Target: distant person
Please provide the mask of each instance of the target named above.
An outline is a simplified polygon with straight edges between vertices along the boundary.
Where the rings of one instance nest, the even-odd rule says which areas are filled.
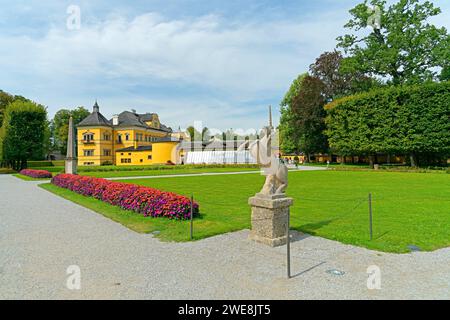
[[[294,160],[294,164],[296,169],[298,170],[299,168],[298,169],[299,165],[299,161],[298,157],[295,157]]]

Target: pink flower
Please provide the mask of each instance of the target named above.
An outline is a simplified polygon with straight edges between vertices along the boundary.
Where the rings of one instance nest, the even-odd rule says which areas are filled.
[[[75,192],[86,196],[90,196],[108,203],[112,205],[118,206],[126,210],[132,210],[144,216],[159,217],[166,217],[170,219],[190,219],[190,199],[186,197],[169,192],[165,192],[155,189],[147,187],[131,184],[115,182],[99,178],[67,174],[58,174],[51,181],[54,185],[71,190]],[[194,202],[193,207],[194,215],[199,213],[199,205]]]
[[[24,169],[19,172],[20,174],[34,178],[51,178],[52,176],[52,175],[49,171],[43,170],[25,169]]]

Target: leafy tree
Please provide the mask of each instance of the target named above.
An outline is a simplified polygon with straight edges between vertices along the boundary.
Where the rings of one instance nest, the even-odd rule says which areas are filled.
[[[47,112],[44,107],[33,102],[25,101],[19,99],[7,105],[5,112],[4,120],[0,136],[1,140],[2,156],[2,160],[14,169],[19,170],[26,167],[27,161],[32,159],[37,160],[42,159],[45,154],[47,122]]]
[[[444,67],[441,72],[440,79],[442,81],[450,81],[450,65],[445,67]]]
[[[439,14],[441,10],[428,1],[421,3],[417,0],[401,0],[388,7],[385,0],[366,0],[349,11],[352,17],[345,27],[354,32],[337,38],[339,47],[344,49],[345,53],[349,55],[344,61],[343,70],[352,73],[360,73],[385,79],[395,85],[407,83],[419,83],[436,78],[436,67],[443,66],[449,55],[449,36],[445,28],[439,28],[428,23],[428,19]],[[362,31],[371,24],[374,29],[368,34]]]
[[[298,153],[302,152],[308,155],[308,160],[312,153],[321,152],[326,152],[327,148],[326,138],[323,133],[325,129],[324,124],[325,112],[323,108],[326,101],[323,92],[325,87],[321,80],[307,74],[303,74],[295,79],[281,104],[281,116],[279,129],[280,131],[280,143],[282,151],[286,153]]]
[[[194,141],[196,137],[201,137],[202,142],[203,141],[208,140],[209,136],[209,130],[207,127],[203,127],[202,130],[202,132],[200,132],[195,128],[193,126],[189,126],[186,130],[186,131],[191,139],[191,141]]]
[[[5,110],[6,110],[7,105],[17,100],[24,101],[30,101],[30,100],[18,95],[12,95],[4,91],[0,90],[0,128],[2,125],[3,119]]]
[[[285,153],[300,153],[299,142],[299,137],[298,132],[295,127],[295,116],[293,112],[293,101],[299,93],[301,89],[301,85],[305,77],[309,76],[306,72],[298,76],[293,82],[290,87],[288,91],[285,95],[280,105],[281,107],[281,115],[279,128],[280,138],[280,146],[281,150]]]
[[[308,76],[308,73],[305,73],[301,74],[295,79],[294,80],[290,87],[288,91],[285,95],[281,103],[281,107],[289,106],[291,105],[294,99],[299,93],[301,89],[301,85],[304,78]]]
[[[72,110],[65,109],[61,109],[57,111],[50,126],[51,128],[53,140],[53,148],[59,150],[61,154],[65,155],[67,151],[67,146],[68,126],[69,120],[72,115],[73,119],[74,127],[79,123],[91,113],[85,108],[82,106]]]
[[[299,149],[307,155],[309,160],[311,154],[316,153],[323,153],[327,151],[327,141],[323,131],[326,130],[324,121],[326,114],[324,107],[326,101],[323,92],[325,87],[323,83],[320,79],[310,76],[306,76],[301,83],[301,89],[293,99],[291,108],[294,116],[293,122],[297,137],[299,138],[298,143]]]
[[[3,118],[6,107],[8,104],[14,101],[14,96],[13,96],[8,93],[1,90],[0,91],[0,127],[2,126]]]
[[[342,67],[342,62],[344,58],[341,52],[335,50],[332,52],[326,52],[322,54],[316,59],[315,63],[310,65],[310,75],[321,80],[323,84],[323,94],[328,102],[336,98],[356,93],[362,91],[366,91],[380,84],[375,80],[366,76],[362,72],[355,70],[352,73],[348,72],[343,72]]]
[[[294,119],[293,114],[289,106],[281,106],[281,112],[280,123],[278,128],[280,136],[280,147],[283,152],[287,154],[295,154],[299,152],[298,139],[294,125]]]

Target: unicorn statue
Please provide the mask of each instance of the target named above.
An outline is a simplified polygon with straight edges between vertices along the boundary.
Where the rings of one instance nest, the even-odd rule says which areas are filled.
[[[265,126],[260,132],[259,139],[251,142],[248,141],[239,147],[238,152],[248,148],[250,154],[262,168],[263,173],[266,177],[263,187],[259,193],[259,195],[265,196],[284,195],[286,189],[288,185],[288,169],[282,160],[277,157],[277,155],[272,147],[272,142],[275,137],[275,133],[272,122],[271,110],[269,106],[269,126]]]

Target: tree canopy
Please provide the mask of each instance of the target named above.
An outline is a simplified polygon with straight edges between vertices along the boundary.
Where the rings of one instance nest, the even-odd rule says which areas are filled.
[[[286,153],[300,153],[299,140],[299,136],[295,126],[295,116],[293,112],[293,102],[295,98],[300,92],[302,83],[304,78],[308,76],[308,73],[304,73],[299,75],[296,79],[294,79],[289,89],[285,95],[280,105],[281,116],[280,121],[279,129],[280,137],[280,148]]]
[[[367,90],[380,85],[376,80],[367,76],[359,70],[352,70],[351,72],[343,70],[342,65],[344,58],[340,51],[335,50],[331,52],[326,52],[320,55],[313,64],[310,65],[310,75],[320,80],[323,84],[323,94],[326,100],[330,101],[336,98]]]
[[[27,166],[27,160],[37,160],[45,157],[47,132],[48,128],[47,113],[46,109],[41,105],[28,101],[24,101],[19,99],[11,103],[7,106],[5,111],[3,125],[0,132],[0,146],[2,150],[2,161],[17,171]]]
[[[306,74],[302,74],[294,81],[282,102],[281,109],[281,117],[279,129],[281,149],[287,153],[301,153],[310,154],[316,152],[326,152],[327,148],[327,143],[323,131],[325,130],[324,123],[325,112],[323,108],[326,101],[324,93],[325,89],[324,83],[319,79]]]
[[[449,36],[445,28],[439,28],[429,23],[428,19],[441,13],[440,8],[436,8],[430,0],[422,3],[417,0],[401,0],[387,7],[385,0],[366,0],[349,11],[352,17],[345,26],[351,33],[338,37],[338,47],[343,48],[347,56],[343,64],[344,70],[352,73],[359,72],[367,75],[382,78],[395,85],[409,83],[419,83],[436,79],[438,75],[438,69],[448,64],[450,48]],[[373,28],[371,32],[364,32],[369,27]]]
[[[65,155],[67,151],[67,147],[68,125],[69,119],[72,115],[74,126],[75,126],[79,123],[91,113],[84,107],[80,106],[72,110],[66,109],[61,109],[57,111],[51,123],[51,128],[53,140],[53,149],[60,151],[62,155]]]
[[[18,95],[12,95],[4,91],[0,90],[0,127],[2,127],[3,119],[4,115],[7,105],[17,100],[24,101],[30,101],[30,100]]]

